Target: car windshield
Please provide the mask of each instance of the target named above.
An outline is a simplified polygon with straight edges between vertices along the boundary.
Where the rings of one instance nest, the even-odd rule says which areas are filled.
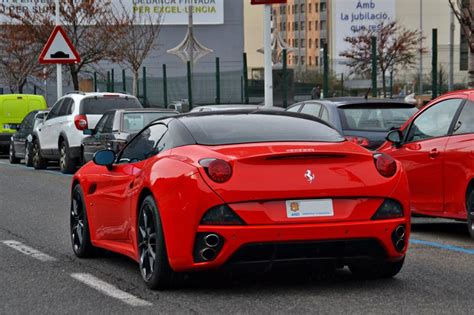
[[[123,126],[122,130],[129,133],[132,132],[136,132],[141,130],[145,127],[151,122],[161,118],[176,115],[172,112],[134,112],[132,113],[125,113],[123,116]]]
[[[246,143],[271,142],[339,142],[344,141],[343,137],[334,129],[322,123],[308,119],[302,119],[297,117],[281,115],[257,114],[241,114],[196,116],[184,117],[180,119],[189,130],[198,144],[207,145],[220,145]]]
[[[96,115],[103,115],[107,111],[117,109],[125,109],[142,108],[142,106],[138,100],[134,97],[100,97],[96,98],[94,97],[85,98],[82,102],[81,114]]]
[[[374,106],[368,107],[344,107],[338,108],[341,114],[343,130],[379,131],[384,132],[393,129],[398,129],[417,111],[417,107],[392,107],[382,106],[378,107]]]

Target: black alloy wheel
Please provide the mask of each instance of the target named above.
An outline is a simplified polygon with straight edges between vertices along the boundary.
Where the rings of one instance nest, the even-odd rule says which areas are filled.
[[[470,193],[467,199],[466,205],[467,213],[467,218],[468,228],[471,238],[473,238],[474,240],[474,188]]]
[[[41,156],[39,140],[37,139],[35,139],[33,143],[33,150],[32,148],[33,155],[32,159],[33,167],[38,170],[39,169],[46,169],[48,161]]]
[[[33,165],[33,147],[32,143],[28,142],[27,142],[25,150],[25,165],[28,167],[32,167]]]
[[[86,210],[85,205],[83,194],[80,185],[76,185],[73,190],[72,195],[70,217],[70,227],[71,239],[73,250],[76,256],[80,258],[83,258],[92,256],[94,252],[94,249],[90,241],[90,236]]]
[[[138,222],[138,238],[137,236],[139,265],[141,275],[148,287],[155,290],[168,288],[172,285],[175,274],[172,270],[169,264],[167,255],[165,245],[161,221],[156,204],[152,197],[148,195],[141,204]]]
[[[13,142],[10,142],[9,155],[9,162],[12,164],[19,164],[21,160],[22,159],[17,158],[16,155],[14,148]]]

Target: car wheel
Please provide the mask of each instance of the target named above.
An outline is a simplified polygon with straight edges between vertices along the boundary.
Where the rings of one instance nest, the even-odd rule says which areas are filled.
[[[167,255],[161,221],[155,201],[150,195],[141,203],[138,224],[138,252],[140,272],[143,279],[149,288],[154,290],[171,288],[175,274],[170,267]]]
[[[28,142],[25,149],[25,165],[28,167],[32,167],[33,165],[33,147],[32,143]]]
[[[72,195],[70,217],[70,226],[72,247],[74,252],[77,257],[82,258],[91,257],[94,253],[94,248],[91,243],[90,238],[90,234],[85,203],[83,193],[80,185],[76,185],[73,190]]]
[[[370,262],[353,264],[349,266],[349,268],[354,276],[358,277],[356,278],[368,279],[391,278],[397,275],[401,270],[404,264],[405,257],[402,260],[395,262],[386,261]]]
[[[21,159],[17,158],[16,157],[13,142],[10,142],[9,155],[9,160],[11,164],[16,164],[20,163]]]
[[[37,139],[35,139],[33,143],[33,167],[38,170],[39,169],[46,169],[48,161],[45,159],[41,156],[39,140]]]
[[[470,194],[467,200],[466,208],[467,210],[467,218],[468,228],[471,238],[474,238],[474,189]]]
[[[74,159],[71,159],[68,154],[69,148],[65,140],[60,143],[59,149],[60,151],[60,158],[59,162],[60,166],[60,169],[63,174],[72,174],[76,171],[77,167],[77,164]]]

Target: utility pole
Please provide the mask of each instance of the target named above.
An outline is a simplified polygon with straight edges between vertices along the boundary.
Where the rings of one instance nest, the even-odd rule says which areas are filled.
[[[272,4],[265,4],[264,7],[264,69],[265,76],[264,80],[265,90],[265,107],[273,107],[273,84],[272,61],[271,33],[271,22]]]
[[[422,95],[424,91],[423,90],[423,0],[419,0],[420,2],[420,9],[419,7],[420,13],[419,17],[420,23],[420,36],[419,40],[420,44],[419,59],[419,95]]]
[[[455,18],[454,13],[451,9],[450,18],[450,30],[449,51],[449,68],[448,87],[448,91],[452,91],[454,86],[454,44],[455,22],[454,23]]]
[[[57,64],[57,97],[58,99],[63,96],[62,76],[62,66],[61,64]],[[61,1],[57,0],[55,2],[55,19],[56,25],[60,25],[60,2]]]

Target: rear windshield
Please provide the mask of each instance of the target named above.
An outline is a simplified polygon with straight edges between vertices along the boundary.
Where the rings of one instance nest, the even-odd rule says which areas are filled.
[[[135,112],[131,113],[125,113],[123,116],[123,131],[128,132],[134,132],[142,130],[146,126],[153,121],[161,118],[170,116],[175,115],[175,113],[169,112]]]
[[[98,115],[103,115],[106,111],[110,110],[119,109],[125,109],[142,108],[142,106],[136,98],[132,97],[101,97],[97,98],[91,97],[89,98],[85,98],[82,102],[81,110],[81,114]]]
[[[345,107],[339,108],[342,118],[341,116],[342,125],[344,130],[378,131],[388,131],[388,130],[401,127],[413,114],[417,112],[417,108],[413,107],[397,107],[381,106],[380,108],[372,106],[370,107]]]
[[[322,123],[312,120],[280,115],[250,114],[236,114],[232,115],[219,115],[188,117],[183,117],[181,120],[191,133],[195,139],[196,143],[204,145],[220,145],[246,143],[267,142],[339,142],[344,141],[343,137],[335,130]]]

